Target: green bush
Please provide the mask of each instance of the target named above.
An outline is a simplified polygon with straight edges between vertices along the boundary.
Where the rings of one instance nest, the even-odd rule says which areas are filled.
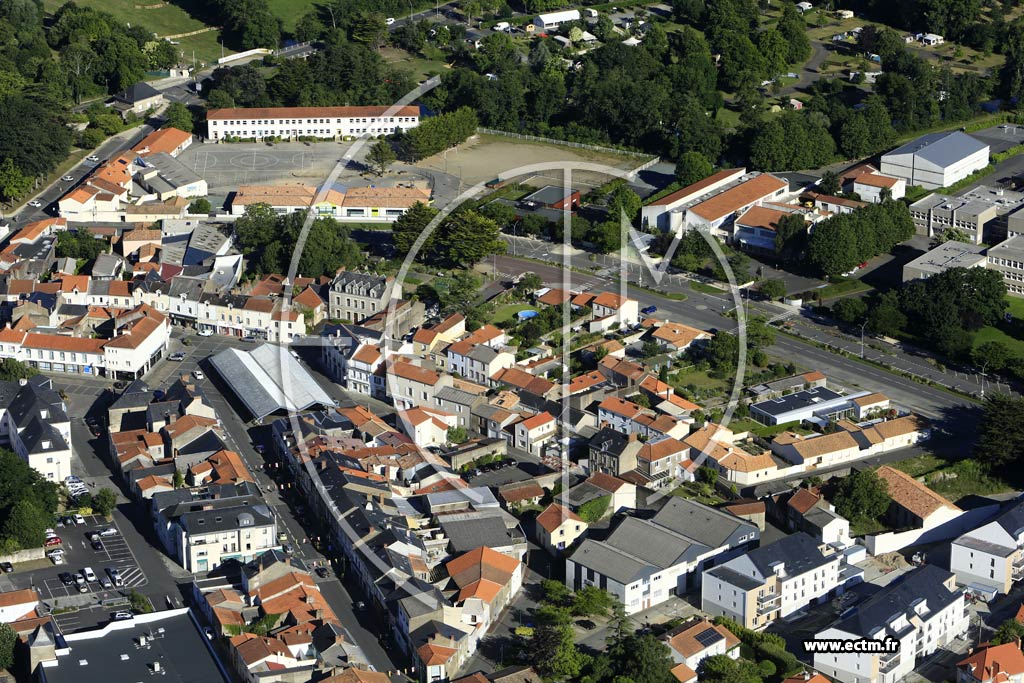
[[[585,503],[579,509],[578,514],[586,523],[591,524],[601,519],[607,511],[611,501],[611,496],[601,496]]]

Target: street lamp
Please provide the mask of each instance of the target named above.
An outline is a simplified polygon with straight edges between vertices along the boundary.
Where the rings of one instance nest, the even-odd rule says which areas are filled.
[[[860,355],[863,360],[865,356],[864,347],[864,335],[865,327],[868,321],[864,321],[860,327],[861,337],[861,351]]]

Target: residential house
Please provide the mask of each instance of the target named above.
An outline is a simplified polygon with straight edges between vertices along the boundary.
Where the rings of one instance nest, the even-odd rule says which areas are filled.
[[[335,320],[345,320],[358,323],[386,308],[390,301],[389,295],[392,285],[391,278],[363,273],[345,271],[339,274],[331,284],[328,298],[329,316]]]
[[[1002,681],[1009,683],[1020,683],[1024,678],[1024,656],[1019,642],[1009,642],[999,645],[981,645],[975,650],[968,651],[969,656],[957,663],[957,674],[956,683],[995,683]]]
[[[514,424],[514,443],[516,448],[532,455],[542,456],[546,444],[556,437],[557,422],[553,416],[546,412],[541,412]]]
[[[930,529],[941,525],[959,516],[963,512],[960,508],[909,475],[884,464],[876,470],[876,475],[887,483],[889,496],[892,500],[887,515],[890,524],[895,528]]]
[[[165,103],[164,95],[145,82],[139,82],[113,95],[113,101],[110,106],[126,118],[130,114],[140,115],[145,113],[149,110],[158,108]]]
[[[669,647],[673,661],[676,665],[672,670],[676,678],[682,683],[697,679],[698,667],[705,658],[715,656],[724,656],[734,660],[740,657],[740,643],[739,638],[722,625],[717,625],[706,619],[694,618],[664,634],[661,638]]]
[[[572,511],[553,502],[536,517],[536,541],[551,554],[556,556],[570,547],[585,534],[589,526],[585,521]]]

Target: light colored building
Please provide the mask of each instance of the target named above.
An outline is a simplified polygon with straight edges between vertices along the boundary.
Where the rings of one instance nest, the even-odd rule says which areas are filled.
[[[875,204],[881,203],[887,192],[889,199],[899,199],[905,196],[906,188],[906,180],[902,178],[897,178],[875,173],[865,173],[856,177],[853,182],[853,191],[859,195],[862,200]]]
[[[197,510],[185,511],[167,521],[169,526],[168,535],[172,542],[170,550],[175,559],[182,567],[191,572],[203,572],[215,569],[228,560],[247,562],[272,549],[279,547],[277,519],[273,512],[259,496],[225,499],[226,505],[217,505],[211,500]]]
[[[298,137],[312,137],[324,139],[334,139],[364,135],[379,136],[405,131],[418,126],[420,119],[420,108],[416,106],[391,107],[383,106],[353,106],[347,107],[239,108],[211,110],[207,115],[208,138],[219,141],[229,137],[261,140],[272,136],[290,139]]]
[[[643,225],[657,227],[665,232],[679,233],[682,229],[686,207],[701,197],[721,189],[736,182],[746,174],[746,168],[737,168],[719,171],[698,182],[671,193],[644,206],[641,211],[641,220]]]
[[[725,656],[736,661],[740,655],[740,639],[724,626],[714,624],[708,619],[693,619],[666,633],[661,639],[669,646],[675,666],[671,671],[679,681],[684,682],[697,679],[698,668],[704,659],[714,656]]]
[[[699,585],[703,568],[709,564],[746,551],[758,543],[759,531],[755,524],[690,500],[670,497],[669,501],[652,519],[644,520],[634,517],[626,517],[605,541],[585,540],[566,562],[566,585],[574,592],[588,585],[596,586],[614,595],[623,605],[628,615],[667,601],[671,595],[682,595]]]
[[[805,226],[809,226],[806,220],[810,213],[795,204],[790,208],[782,208],[782,205],[774,204],[770,206],[753,206],[735,219],[733,231],[732,242],[747,251],[764,254],[774,254],[776,250],[776,234],[779,221],[786,216],[792,214],[801,215],[805,220]]]
[[[70,419],[65,402],[53,388],[52,381],[43,374],[24,380],[0,383],[0,443],[9,448],[48,481],[62,483],[71,473],[72,444],[70,428]]]
[[[569,548],[581,537],[586,533],[589,525],[574,512],[553,502],[539,514],[536,519],[537,542],[550,553],[555,555]]]
[[[751,417],[760,423],[771,426],[793,422],[814,421],[823,425],[830,421],[834,421],[853,416],[858,411],[854,400],[869,393],[861,391],[847,396],[823,386],[809,389],[752,404],[750,408]]]
[[[1001,273],[1008,293],[1013,296],[1024,296],[1024,236],[1015,236],[989,249],[987,253],[986,267]]]
[[[575,9],[537,15],[533,20],[532,23],[536,31],[549,31],[557,28],[563,24],[568,22],[577,21],[581,19],[580,11]]]
[[[906,678],[913,672],[918,661],[953,646],[953,641],[966,635],[970,622],[963,591],[956,589],[954,574],[930,564],[913,570],[905,576],[880,589],[858,605],[851,615],[840,619],[816,634],[815,640],[842,640],[851,641],[865,639],[894,643],[892,651],[869,653],[813,653],[813,663],[816,670],[842,683],[895,683]]]
[[[324,190],[309,185],[293,184],[258,186],[240,186],[232,199],[231,210],[232,215],[243,215],[248,206],[256,204],[268,204],[278,214],[286,215],[301,210],[311,210],[319,217],[330,217],[340,221],[383,222],[392,222],[408,211],[416,203],[429,203],[431,199],[430,190],[413,186],[374,187],[349,187],[338,184]]]
[[[114,101],[109,105],[124,117],[131,113],[138,115],[144,114],[151,109],[157,109],[165,103],[164,95],[145,82],[139,82],[112,96]]]
[[[173,127],[167,127],[155,131],[146,137],[133,148],[133,152],[142,157],[146,157],[152,154],[163,153],[176,157],[191,145],[194,139],[192,134]]]
[[[957,676],[956,683],[1021,683],[1024,679],[1024,655],[1021,651],[1020,642],[1009,642],[999,645],[980,646],[976,651],[970,651],[969,656],[957,664]]]
[[[966,268],[985,267],[988,260],[986,254],[986,247],[975,244],[968,244],[956,241],[948,241],[939,245],[903,266],[902,281],[907,282],[919,279],[925,279],[953,268]]]
[[[956,197],[939,194],[931,194],[910,205],[909,209],[917,232],[929,236],[934,236],[949,228],[953,227],[967,234],[976,245],[981,243],[988,227],[998,216],[998,207],[993,203],[970,197]]]
[[[784,537],[769,545],[761,547],[705,571],[703,575],[701,609],[711,615],[727,617],[748,628],[759,630],[770,623],[814,604],[828,600],[842,583],[841,556],[803,532]]]
[[[422,367],[403,357],[389,359],[387,366],[386,389],[396,408],[402,409],[417,406],[436,407],[435,396],[443,388],[452,386],[453,378],[448,373],[439,373]]]
[[[971,588],[994,590],[1002,594],[1008,594],[1015,583],[1024,577],[1024,502],[1018,501],[994,520],[962,535],[952,542],[950,557],[950,570],[954,572],[958,584]]]
[[[881,156],[881,174],[904,179],[908,184],[930,189],[950,186],[989,164],[989,146],[963,132],[953,131],[926,134]]]
[[[390,301],[388,296],[392,289],[393,282],[391,278],[364,273],[346,271],[339,274],[331,284],[328,298],[329,318],[336,320],[346,320],[358,323],[385,309]],[[400,296],[400,284],[397,292]]]
[[[516,448],[532,455],[539,456],[543,454],[545,445],[556,436],[557,421],[548,412],[542,412],[514,424],[514,443]]]

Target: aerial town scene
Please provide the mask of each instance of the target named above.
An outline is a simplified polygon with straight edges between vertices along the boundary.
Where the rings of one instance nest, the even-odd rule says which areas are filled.
[[[1024,683],[1024,0],[0,0],[0,683]]]

